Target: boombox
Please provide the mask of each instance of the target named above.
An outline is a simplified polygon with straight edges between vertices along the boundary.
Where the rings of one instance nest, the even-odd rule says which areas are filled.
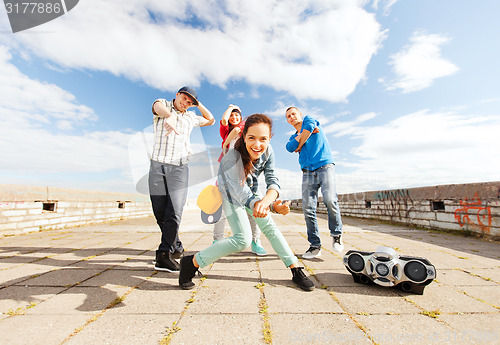
[[[355,282],[365,284],[375,283],[382,286],[391,287],[396,286],[400,288],[404,291],[422,295],[425,287],[433,281],[436,277],[436,268],[427,260],[420,257],[397,255],[394,249],[381,246],[374,252],[368,252],[351,250],[346,253],[343,259],[344,264],[349,272],[351,273]]]

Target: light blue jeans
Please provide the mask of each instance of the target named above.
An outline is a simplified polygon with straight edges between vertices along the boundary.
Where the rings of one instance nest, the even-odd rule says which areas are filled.
[[[201,268],[205,267],[216,261],[220,258],[243,250],[250,246],[252,239],[252,235],[247,213],[251,215],[252,211],[246,207],[240,206],[235,206],[224,198],[222,206],[233,233],[233,236],[218,241],[207,248],[197,253],[195,256],[197,262]],[[285,239],[273,220],[270,215],[264,218],[254,218],[258,226],[270,242],[274,250],[287,267],[297,262],[297,258],[293,253]]]
[[[224,238],[224,233],[226,221],[226,217],[224,212],[223,211],[221,217],[218,222],[214,224],[213,235],[213,239],[214,241],[218,241]],[[250,223],[252,235],[252,241],[256,242],[260,241],[260,231],[255,222],[254,218],[249,214],[248,215],[248,219]]]
[[[308,239],[310,246],[319,248],[321,245],[318,228],[316,211],[317,207],[318,193],[320,187],[323,197],[323,201],[327,209],[328,215],[328,225],[331,236],[342,235],[342,224],[341,217],[336,190],[335,177],[335,169],[333,164],[327,164],[313,171],[303,171],[302,188],[302,209],[304,214],[307,230]]]

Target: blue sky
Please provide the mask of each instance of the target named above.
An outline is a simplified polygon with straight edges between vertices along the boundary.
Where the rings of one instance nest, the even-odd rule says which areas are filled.
[[[134,193],[137,181],[147,170],[148,135],[152,121],[151,104],[157,98],[171,99],[182,85],[196,87],[200,99],[219,121],[229,103],[238,104],[246,116],[256,112],[270,115],[274,121],[273,147],[277,155],[277,169],[286,197],[299,197],[301,176],[297,155],[287,153],[284,147],[293,128],[284,120],[285,109],[292,104],[320,120],[335,154],[338,193],[459,183],[500,181],[500,160],[498,138],[500,131],[500,59],[498,15],[500,4],[497,0],[470,1],[462,0],[377,0],[197,1],[136,0],[132,1],[104,1],[84,0],[65,15],[40,26],[13,34],[4,8],[0,13],[0,184],[41,185]],[[210,147],[221,147],[217,124],[192,133],[193,151],[203,152]],[[191,198],[208,182],[192,186]],[[203,174],[205,170],[195,167],[193,174]]]

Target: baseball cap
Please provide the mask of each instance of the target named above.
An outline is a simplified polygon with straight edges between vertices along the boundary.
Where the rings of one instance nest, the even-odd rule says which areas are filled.
[[[197,106],[199,104],[197,99],[197,95],[196,91],[192,88],[188,86],[183,86],[185,87],[180,88],[178,92],[179,93],[184,93],[188,95],[192,98],[193,102],[193,104]]]

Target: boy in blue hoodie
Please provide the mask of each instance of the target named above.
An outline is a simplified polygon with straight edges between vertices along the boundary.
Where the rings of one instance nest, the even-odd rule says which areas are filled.
[[[316,213],[318,194],[320,187],[323,196],[323,200],[328,212],[328,222],[330,234],[333,238],[333,250],[339,252],[343,251],[342,230],[342,224],[335,184],[335,171],[332,153],[327,139],[318,121],[309,115],[304,117],[297,107],[289,107],[286,111],[287,122],[295,128],[296,132],[290,138],[286,146],[289,152],[299,152],[299,163],[303,172],[302,187],[302,207],[305,219],[310,248],[301,256],[307,260],[321,256],[321,240],[319,236]]]

